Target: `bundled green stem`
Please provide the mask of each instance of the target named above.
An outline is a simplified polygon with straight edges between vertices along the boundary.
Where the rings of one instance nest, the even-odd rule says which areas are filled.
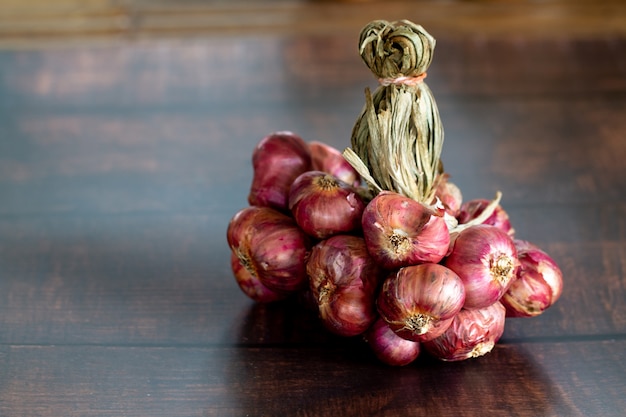
[[[368,88],[365,92],[365,105],[355,124],[352,134],[351,147],[344,151],[345,158],[361,175],[375,193],[385,190],[394,191],[421,202],[432,204],[441,168],[440,158],[443,142],[443,129],[434,97],[423,79],[431,62],[436,40],[421,27],[406,20],[391,23],[383,20],[370,22],[362,31],[360,38],[360,53],[362,58],[381,83],[372,95]]]

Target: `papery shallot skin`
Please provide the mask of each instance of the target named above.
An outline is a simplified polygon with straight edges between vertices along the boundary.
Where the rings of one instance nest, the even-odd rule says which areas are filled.
[[[393,366],[404,366],[409,364],[415,360],[420,354],[420,343],[405,339],[397,335],[382,318],[378,318],[372,326],[366,332],[364,338],[378,359],[384,363]]]
[[[306,261],[310,252],[311,242],[309,237],[300,229],[292,218],[269,207],[262,207],[250,206],[239,211],[230,221],[227,231],[227,240],[230,247],[250,274],[257,277],[263,285],[274,291],[281,292],[293,292],[305,286],[307,282],[306,267]]]
[[[459,187],[455,184],[449,181],[449,174],[441,174],[439,183],[437,185],[435,194],[443,206],[447,214],[456,218],[461,212],[463,201],[462,193]]]
[[[231,267],[236,281],[243,293],[253,300],[260,303],[268,303],[284,299],[289,296],[289,292],[280,292],[272,290],[263,285],[257,276],[251,274],[244,266],[236,254],[232,251],[231,256]]]
[[[307,143],[299,136],[291,132],[283,131],[273,133],[265,137],[257,144],[252,154],[253,178],[248,199],[249,205],[270,207],[284,212],[288,211],[288,194],[293,181],[301,174],[312,169],[312,160]]]
[[[362,228],[364,237],[371,255],[383,267],[391,270],[406,266],[422,263],[437,263],[446,255],[450,241],[450,235],[443,216],[443,211],[423,204],[394,192],[383,191],[370,201],[363,212],[362,221]]]
[[[446,257],[442,264],[454,271],[460,277],[464,284],[466,292],[465,308],[482,308],[492,304],[499,300],[509,288],[516,276],[519,265],[516,249],[512,239],[506,232],[492,225],[479,224],[464,230],[454,240],[450,254]]]
[[[304,232],[318,239],[325,239],[334,235],[361,230],[361,219],[366,203],[362,197],[358,194],[355,188],[332,175],[321,171],[308,171],[297,177],[291,187],[289,195],[289,208],[295,220]]]
[[[444,361],[458,361],[482,356],[491,351],[504,332],[505,318],[505,308],[499,301],[489,306],[479,309],[462,309],[454,318],[451,324],[443,334],[436,338],[422,344],[423,348],[432,355]]]
[[[514,240],[521,266],[517,273],[517,278],[502,297],[501,301],[505,308],[508,317],[533,317],[539,315],[552,305],[560,298],[563,288],[562,272],[557,264],[548,254],[532,243],[521,240]]]
[[[342,181],[348,184],[356,187],[360,185],[361,181],[360,175],[357,172],[345,159],[339,150],[327,144],[316,141],[311,141],[308,144],[312,160],[312,170],[322,171],[330,174]]]
[[[424,226],[417,238],[417,243],[415,248],[416,260],[412,261],[411,264],[420,263],[437,263],[441,261],[449,251],[450,241],[450,236],[449,229],[444,217],[433,215]]]
[[[465,224],[479,216],[491,202],[486,199],[475,199],[463,203],[458,213],[457,218],[459,224]],[[507,212],[503,209],[501,205],[498,205],[493,212],[482,224],[492,225],[502,230],[511,236],[514,236],[515,232]]]
[[[315,245],[312,250],[306,266],[310,287],[313,297],[317,302],[320,317],[324,325],[329,331],[342,336],[355,336],[361,334],[369,328],[377,317],[375,306],[375,296],[382,277],[381,270],[368,253],[364,241],[361,237],[349,235],[336,235]]]
[[[400,337],[417,342],[422,342],[433,339],[445,331],[450,324],[453,317],[461,310],[465,300],[465,289],[462,281],[453,271],[439,264],[426,263],[418,265],[405,267],[388,275],[377,298],[377,308],[380,315]]]

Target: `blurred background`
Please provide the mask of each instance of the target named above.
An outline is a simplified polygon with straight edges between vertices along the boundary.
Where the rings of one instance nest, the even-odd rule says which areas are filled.
[[[52,212],[201,211],[223,209],[227,214],[244,205],[251,175],[250,150],[263,135],[276,130],[293,130],[308,140],[321,140],[342,149],[348,144],[352,126],[363,104],[363,88],[377,83],[361,61],[357,51],[358,33],[372,19],[409,19],[424,26],[438,41],[428,81],[438,101],[446,129],[445,163],[471,197],[491,196],[494,189],[524,190],[519,184],[503,184],[514,170],[526,169],[529,180],[549,161],[533,161],[533,148],[526,147],[524,159],[533,165],[502,163],[497,168],[502,176],[464,185],[465,174],[491,161],[510,160],[512,155],[498,155],[499,142],[517,139],[511,123],[518,118],[515,96],[526,95],[585,94],[594,74],[581,76],[576,54],[564,40],[583,39],[599,58],[624,63],[615,54],[617,42],[626,32],[626,6],[624,0],[415,0],[409,1],[255,0],[1,0],[0,13],[0,135],[17,139],[10,147],[0,139],[0,183],[11,198],[3,198],[0,214],[37,212],[43,207]],[[576,183],[589,183],[583,174],[573,182],[568,176],[530,193],[510,191],[506,199],[528,202],[538,199],[558,200],[560,195],[569,195]],[[566,136],[568,128],[545,116],[537,127],[539,135]],[[468,138],[493,144],[481,160],[463,158],[464,150],[483,145]],[[243,150],[222,165],[218,148],[234,140]],[[501,120],[491,109],[510,107],[511,120]],[[219,199],[204,193],[209,187],[223,191]],[[625,81],[617,77],[608,82],[619,86]],[[463,150],[452,155],[446,153],[449,148]],[[577,193],[579,200],[590,199],[589,195]],[[539,73],[546,82],[534,82]],[[28,192],[16,191],[26,185]]]
[[[440,405],[444,409],[465,400],[482,416],[486,405],[517,406],[521,415],[607,415],[607,409],[624,410],[624,330],[625,188],[626,0],[415,0],[409,1],[217,0],[0,0],[0,415],[59,415],[65,417],[93,415],[176,415],[228,415],[227,409],[258,414],[259,404],[289,405],[284,393],[311,381],[318,396],[302,389],[302,403],[346,413],[362,404],[420,411],[447,388],[466,393]],[[444,164],[466,199],[492,198],[499,189],[520,238],[532,240],[553,255],[569,278],[561,302],[539,319],[507,323],[507,345],[485,361],[436,375],[435,369],[405,375],[360,367],[339,375],[342,349],[316,352],[297,347],[335,343],[326,333],[314,332],[298,314],[250,303],[233,280],[225,234],[229,219],[245,205],[252,175],[251,151],[263,136],[277,130],[292,130],[308,141],[319,140],[343,150],[349,143],[352,127],[364,103],[364,89],[378,83],[360,59],[357,46],[360,29],[372,19],[408,19],[423,25],[438,41],[427,81],[437,101],[445,130]],[[341,390],[333,390],[328,381],[339,376]],[[279,381],[267,385],[266,373]],[[284,411],[267,415],[296,415]]]
[[[0,9],[0,46],[16,46],[79,42],[107,42],[162,37],[201,36],[212,34],[272,33],[292,31],[295,27],[300,32],[331,32],[344,31],[351,34],[362,27],[364,21],[376,18],[394,19],[405,18],[415,19],[435,30],[445,30],[447,34],[477,35],[484,34],[500,34],[531,31],[539,36],[548,34],[571,33],[588,34],[626,31],[621,0],[420,0],[400,1],[368,0],[92,0],[3,0]]]

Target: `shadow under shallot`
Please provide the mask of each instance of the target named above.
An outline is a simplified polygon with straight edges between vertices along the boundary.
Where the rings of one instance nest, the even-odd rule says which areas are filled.
[[[228,357],[225,380],[230,392],[229,409],[235,415],[278,415],[301,416],[339,415],[350,416],[480,416],[539,416],[580,415],[577,409],[562,398],[532,352],[517,344],[497,345],[493,351],[482,357],[459,362],[443,362],[422,353],[416,361],[406,367],[392,367],[379,362],[360,337],[344,338],[332,335],[322,328],[314,312],[303,308],[296,299],[273,304],[253,304],[246,312],[241,321],[240,336],[241,345]]]

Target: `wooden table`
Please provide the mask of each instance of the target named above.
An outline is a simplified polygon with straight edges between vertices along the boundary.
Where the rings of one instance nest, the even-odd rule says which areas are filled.
[[[626,408],[626,8],[620,1],[476,2],[390,2],[347,3],[292,1],[246,2],[80,1],[9,3],[0,31],[0,403],[0,416],[425,416],[621,416]],[[533,241],[549,252],[564,270],[565,290],[557,304],[536,319],[507,319],[503,340],[487,356],[458,363],[443,363],[423,355],[408,367],[394,368],[379,363],[359,338],[340,338],[324,332],[314,316],[290,302],[262,305],[245,298],[233,279],[225,236],[227,222],[245,205],[252,174],[250,159],[253,147],[266,133],[291,129],[307,140],[320,140],[341,149],[349,145],[351,128],[364,102],[363,88],[377,85],[356,51],[359,28],[373,18],[410,19],[425,26],[438,40],[427,81],[437,99],[446,134],[442,160],[466,199],[491,198],[498,189],[519,237]]]

